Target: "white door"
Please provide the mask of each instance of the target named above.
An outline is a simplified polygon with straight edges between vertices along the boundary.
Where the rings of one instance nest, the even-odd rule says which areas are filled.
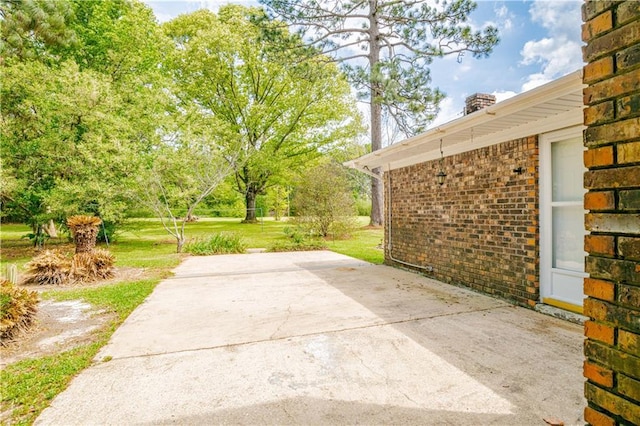
[[[583,199],[585,191],[583,187],[583,176],[584,172],[582,128],[579,127],[541,135],[540,142],[540,281],[542,302],[576,312],[581,312],[584,298],[583,287],[585,255],[584,244],[584,216]]]

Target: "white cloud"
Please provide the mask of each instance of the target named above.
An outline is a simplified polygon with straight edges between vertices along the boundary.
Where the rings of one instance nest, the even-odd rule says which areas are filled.
[[[527,80],[522,86],[522,92],[527,91],[547,83],[553,80],[553,78],[546,77],[543,73],[536,73],[528,76]]]
[[[493,25],[498,27],[501,33],[509,32],[513,26],[513,20],[515,17],[515,15],[509,11],[508,7],[504,4],[500,5],[500,7],[497,3],[494,7],[494,12],[498,19],[498,23],[490,23]]]
[[[540,64],[540,70],[528,76],[522,86],[523,91],[529,90],[574,71],[582,66],[582,59],[580,35],[581,16],[580,11],[581,2],[575,1],[549,1],[537,0],[532,5],[529,10],[532,21],[539,24],[547,30],[547,37],[537,40],[530,40],[525,43],[520,53],[523,60],[519,62],[523,65]]]
[[[431,128],[435,127],[441,124],[446,123],[455,119],[462,117],[462,109],[458,103],[456,103],[454,99],[450,97],[446,97],[440,104],[440,111],[436,119],[428,126]]]
[[[502,91],[498,90],[500,91],[495,91],[490,94],[494,95],[496,98],[496,102],[500,102],[515,96],[519,93],[512,91]]]
[[[546,28],[552,33],[557,33],[564,34],[568,32],[573,32],[578,33],[582,23],[581,16],[581,1],[561,1],[535,0],[529,10],[531,19]]]

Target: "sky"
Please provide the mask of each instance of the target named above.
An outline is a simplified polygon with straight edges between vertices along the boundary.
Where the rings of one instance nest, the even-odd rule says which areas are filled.
[[[456,55],[434,60],[430,67],[433,86],[438,87],[447,94],[438,116],[431,126],[441,124],[462,116],[465,98],[477,92],[494,94],[498,102],[551,81],[583,67],[581,48],[583,44],[580,37],[582,0],[476,0],[478,7],[470,16],[469,24],[475,29],[490,23],[498,27],[501,40],[488,58],[474,59],[471,55],[463,56],[460,63]],[[189,13],[205,7],[215,12],[221,5],[231,3],[249,6],[258,6],[257,0],[204,0],[200,1],[174,0],[142,0],[152,8],[158,20],[164,22],[184,13]]]

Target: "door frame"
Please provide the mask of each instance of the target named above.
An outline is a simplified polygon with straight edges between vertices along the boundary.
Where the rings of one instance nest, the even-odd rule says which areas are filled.
[[[539,253],[540,261],[540,302],[578,313],[582,313],[582,305],[577,305],[568,301],[551,297],[550,290],[553,269],[552,264],[553,243],[552,228],[552,172],[551,143],[578,137],[582,138],[584,126],[580,125],[546,133],[539,134],[539,209],[540,243]],[[589,276],[585,273],[562,270],[561,274],[582,278]]]

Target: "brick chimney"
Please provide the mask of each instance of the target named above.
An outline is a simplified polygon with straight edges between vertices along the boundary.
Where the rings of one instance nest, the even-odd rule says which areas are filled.
[[[470,114],[474,112],[492,105],[496,104],[496,96],[488,94],[476,93],[466,98],[465,105],[465,115]]]

